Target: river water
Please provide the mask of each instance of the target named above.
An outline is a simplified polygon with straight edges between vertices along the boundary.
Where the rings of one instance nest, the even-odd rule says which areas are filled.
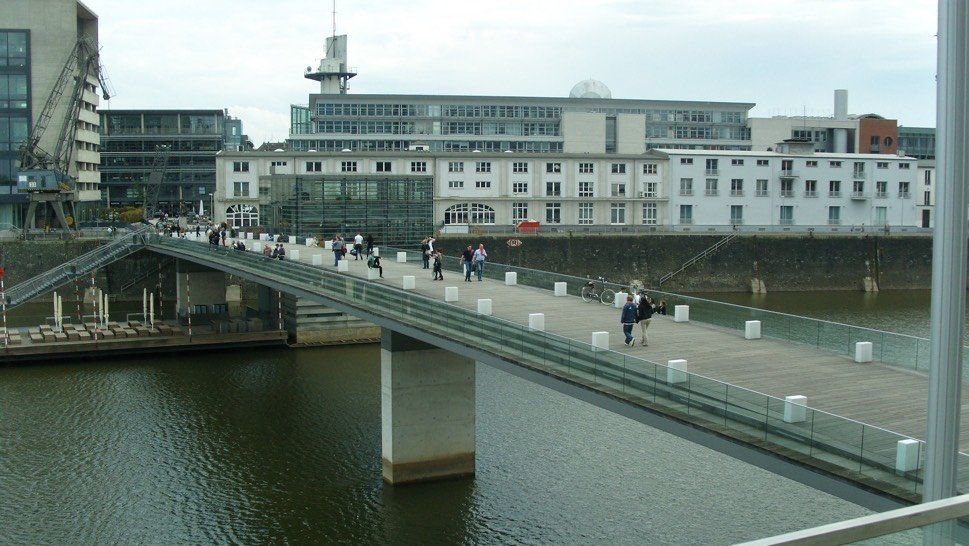
[[[405,487],[389,487],[381,481],[379,346],[246,350],[0,368],[0,544],[727,544],[864,515],[867,510],[680,439],[482,365],[477,366],[477,476]],[[773,294],[747,303],[882,328],[901,313],[908,333],[928,332],[928,293],[871,296],[839,293],[826,300],[817,295]],[[924,311],[925,325],[913,319]]]

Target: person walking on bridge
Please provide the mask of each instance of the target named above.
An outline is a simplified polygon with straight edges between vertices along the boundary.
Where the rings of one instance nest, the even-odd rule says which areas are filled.
[[[637,321],[641,327],[642,345],[644,346],[648,346],[648,341],[647,330],[649,327],[653,313],[653,307],[652,300],[644,293],[640,295],[637,311]]]
[[[487,253],[483,243],[480,243],[478,249],[474,253],[474,265],[476,270],[478,281],[482,281],[483,274],[485,262],[487,257]]]
[[[635,340],[631,330],[637,321],[637,307],[633,302],[633,296],[629,294],[626,298],[626,303],[622,308],[620,321],[623,327],[623,332],[625,336],[624,344],[627,346],[634,346]]]
[[[334,236],[331,242],[331,249],[334,255],[334,267],[338,266],[343,254],[343,243],[337,235]]]

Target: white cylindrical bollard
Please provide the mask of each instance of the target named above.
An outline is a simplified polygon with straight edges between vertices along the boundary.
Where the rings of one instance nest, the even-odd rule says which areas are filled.
[[[412,290],[416,288],[416,276],[402,276],[402,288],[405,290]]]
[[[689,322],[689,305],[676,305],[674,309],[674,322]]]
[[[247,240],[251,240],[254,238],[254,234],[252,232],[248,232],[245,234]]]
[[[477,299],[477,313],[481,315],[492,315],[492,299]]]
[[[269,234],[265,233],[260,233],[259,236],[259,240],[262,241],[268,241],[271,239],[270,238]]]
[[[860,363],[867,363],[873,361],[873,346],[872,342],[857,342],[855,345],[855,362]]]
[[[554,296],[559,297],[567,296],[567,282],[554,282]]]
[[[317,242],[315,238],[309,237],[307,237],[305,241],[305,246],[310,247],[315,247]]]
[[[263,249],[263,245],[264,244],[256,242],[258,243],[253,243],[252,248],[253,251],[261,254]]]
[[[312,265],[317,266],[322,266],[323,264],[323,255],[321,254],[314,254],[312,257]]]
[[[686,359],[676,359],[667,361],[667,383],[672,384],[686,382],[687,380],[687,374],[688,364]]]
[[[341,259],[338,263],[338,271],[341,272],[348,272],[349,270],[349,264],[348,260],[344,259]]]
[[[378,257],[380,256],[379,251],[379,247],[373,247],[373,255]]]
[[[544,313],[530,313],[529,316],[529,329],[535,331],[545,331],[545,317]]]
[[[806,419],[806,410],[807,402],[805,396],[797,395],[785,397],[784,417],[784,421],[788,423],[793,423],[804,422]]]
[[[897,442],[895,470],[900,473],[914,471],[918,469],[919,461],[920,441],[913,439],[905,439]]]
[[[300,252],[296,249],[291,249],[287,254],[287,255],[291,261],[299,261],[300,257]]]
[[[761,322],[755,320],[745,321],[745,339],[750,340],[757,339],[761,339]]]
[[[407,252],[404,252],[400,251],[402,252],[397,252],[396,262],[400,263],[405,263],[407,260]]]
[[[517,272],[505,272],[505,284],[509,286],[516,285],[517,283]]]
[[[614,296],[614,307],[618,309],[623,307],[626,303],[626,298],[628,294],[624,292],[616,292]]]
[[[450,287],[445,287],[444,298],[446,302],[454,302],[458,301],[458,287],[454,286],[448,286]]]
[[[601,350],[608,350],[609,346],[609,332],[605,331],[599,331],[595,332],[592,332],[592,340],[591,344],[594,352]]]

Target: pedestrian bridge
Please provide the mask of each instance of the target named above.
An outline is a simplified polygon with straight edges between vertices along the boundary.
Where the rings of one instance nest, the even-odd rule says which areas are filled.
[[[116,240],[93,255],[10,289],[12,305],[131,252],[145,249],[240,277],[356,316],[382,327],[383,467],[386,481],[398,483],[472,474],[474,470],[474,363],[482,362],[869,507],[880,510],[920,499],[923,468],[928,348],[926,340],[658,292],[651,294],[674,306],[689,306],[689,321],[656,316],[649,330],[651,346],[624,347],[616,309],[575,298],[585,279],[488,263],[484,282],[464,282],[456,261],[447,263],[444,282],[431,281],[431,270],[422,270],[418,253],[381,249],[385,279],[372,279],[364,261],[348,260],[338,269],[329,250],[287,243],[287,261],[269,260],[257,252],[213,247],[200,242],[140,232]],[[860,363],[851,357],[857,341],[871,342],[876,362]],[[764,338],[748,339],[744,327],[747,320],[760,320]],[[188,282],[191,272],[179,273],[179,282]],[[609,332],[606,340],[600,333],[593,347],[593,332]],[[556,283],[564,283],[565,292],[556,295]],[[804,396],[800,403],[785,399],[789,396]],[[960,471],[969,466],[960,456]]]

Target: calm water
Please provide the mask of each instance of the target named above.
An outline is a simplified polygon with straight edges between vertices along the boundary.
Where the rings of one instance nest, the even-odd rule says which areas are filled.
[[[342,348],[244,351],[93,362],[61,362],[43,366],[0,368],[0,544],[726,544],[863,515],[867,510],[482,365],[477,368],[477,477],[393,489],[381,481],[379,349],[375,346]],[[855,311],[853,322],[860,323],[877,314],[896,315],[902,301],[923,301],[926,320],[928,295],[898,299],[883,292]],[[825,304],[814,294],[807,296],[833,321],[852,316],[846,293],[837,293]],[[768,294],[762,306],[783,306],[792,295]],[[910,325],[919,307],[906,307]]]

